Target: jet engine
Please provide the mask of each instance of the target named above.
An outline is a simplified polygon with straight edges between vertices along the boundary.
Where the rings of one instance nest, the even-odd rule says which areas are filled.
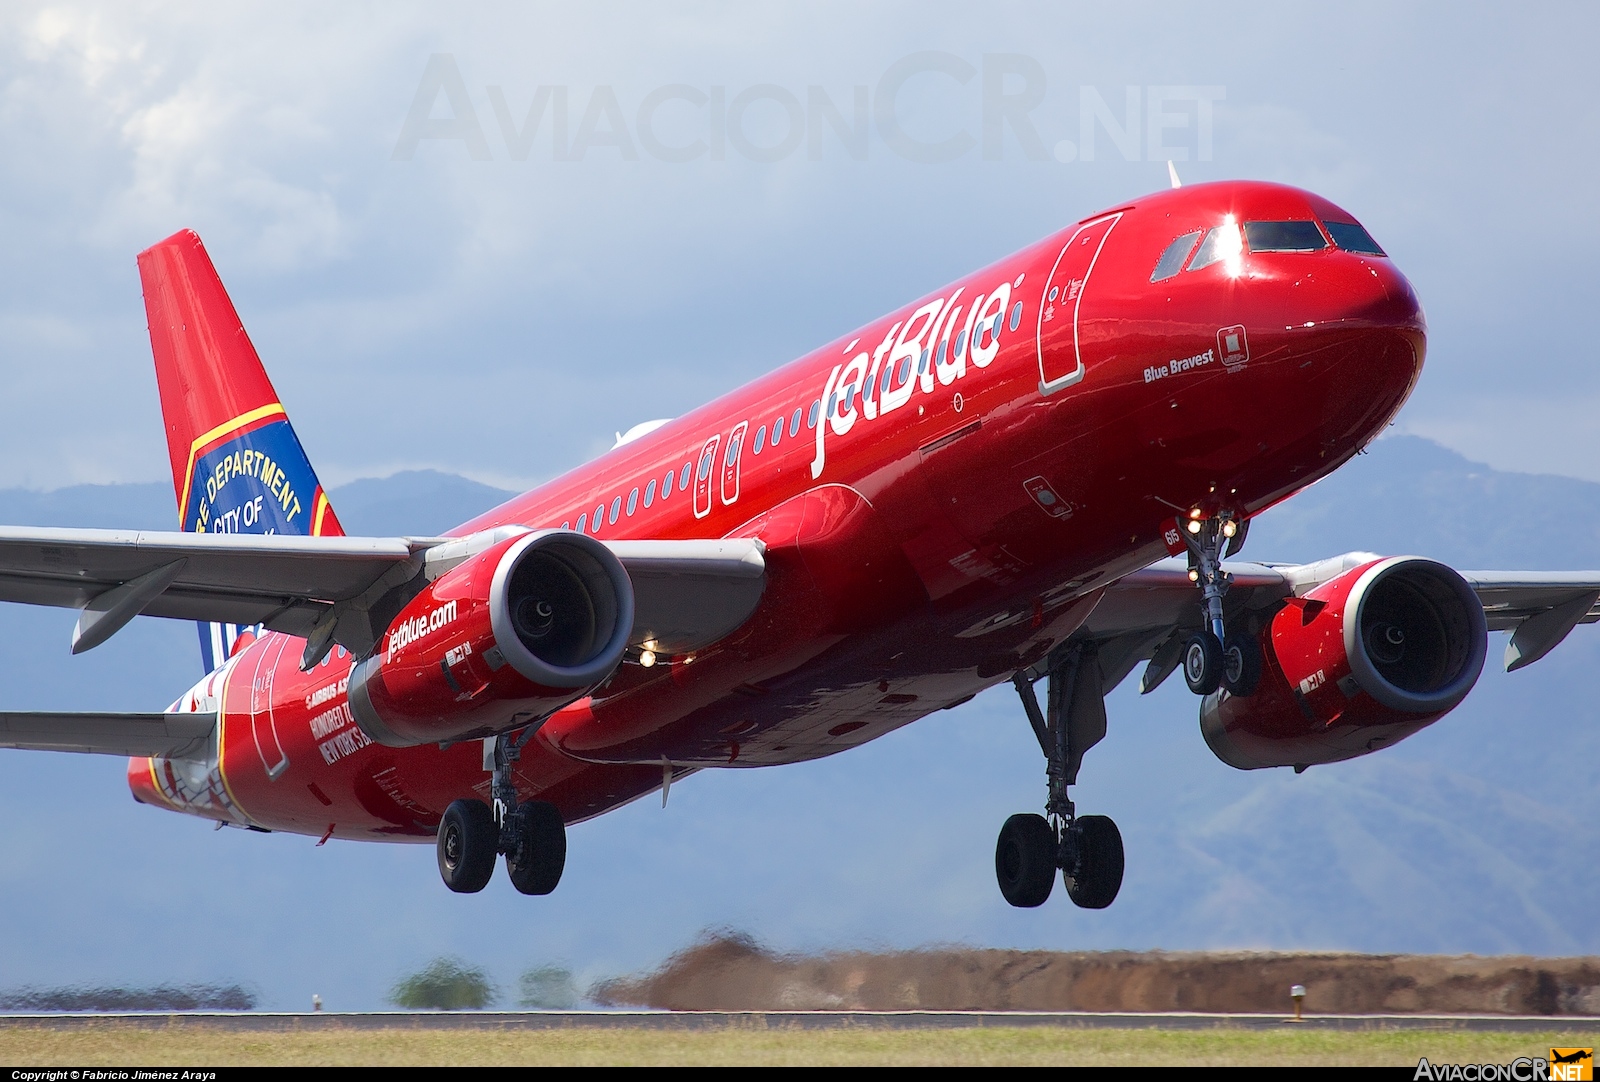
[[[1449,566],[1420,557],[1391,557],[1353,568],[1300,597],[1290,598],[1259,633],[1264,673],[1258,689],[1247,698],[1217,691],[1203,700],[1200,721],[1205,740],[1221,761],[1240,769],[1290,765],[1297,768],[1352,758],[1395,743],[1441,717],[1465,699],[1481,673],[1488,645],[1482,604],[1468,583]]]
[[[627,572],[604,544],[568,530],[523,533],[492,545],[440,575],[406,605],[379,640],[375,652],[352,670],[348,695],[355,721],[375,741],[395,748],[491,735],[542,718],[587,693],[611,674],[622,659],[633,624],[635,595]]]

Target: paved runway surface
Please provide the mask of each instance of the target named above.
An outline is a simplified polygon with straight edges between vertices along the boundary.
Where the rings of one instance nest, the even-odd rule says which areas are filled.
[[[1038,1026],[1178,1030],[1226,1027],[1271,1028],[1293,1023],[1283,1015],[1261,1014],[932,1011],[721,1011],[669,1012],[647,1011],[463,1011],[459,1012],[363,1012],[359,1013],[183,1012],[0,1014],[0,1026],[31,1026],[66,1029],[114,1024],[144,1027],[163,1027],[175,1024],[239,1031],[274,1031],[350,1028],[462,1029],[633,1028],[673,1029],[882,1027],[898,1029]],[[1343,1030],[1453,1030],[1519,1032],[1600,1032],[1600,1016],[1366,1015],[1308,1015],[1301,1024],[1309,1028]]]

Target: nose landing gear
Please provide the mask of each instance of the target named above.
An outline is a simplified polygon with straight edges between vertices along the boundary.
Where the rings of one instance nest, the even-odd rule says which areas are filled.
[[[995,859],[997,880],[1005,900],[1017,907],[1037,907],[1049,899],[1058,867],[1070,899],[1082,908],[1108,907],[1119,892],[1125,867],[1121,834],[1110,817],[1077,816],[1067,788],[1075,783],[1084,753],[1105,736],[1106,726],[1101,675],[1094,644],[1069,644],[1051,653],[1043,675],[1048,677],[1046,709],[1041,712],[1033,686],[1039,676],[1029,669],[1013,674],[1013,682],[1046,759],[1048,784],[1047,815],[1021,814],[1010,817],[1000,832]]]
[[[1209,520],[1192,520],[1178,531],[1189,551],[1190,576],[1201,588],[1204,626],[1187,640],[1182,651],[1182,666],[1186,684],[1195,695],[1209,695],[1222,688],[1235,695],[1248,696],[1256,690],[1261,676],[1261,649],[1252,635],[1226,632],[1222,599],[1233,582],[1221,565],[1221,560],[1240,551],[1248,531],[1248,522],[1238,523],[1231,512],[1224,511]]]
[[[505,733],[494,739],[492,777],[493,808],[476,798],[452,801],[441,820],[436,842],[439,871],[448,889],[462,894],[482,891],[492,877],[496,856],[504,853],[508,877],[519,892],[530,895],[550,894],[557,886],[564,869],[566,842],[563,818],[555,805],[541,801],[518,802],[512,774],[513,765],[520,757],[521,749],[537,727],[530,726],[515,737]]]

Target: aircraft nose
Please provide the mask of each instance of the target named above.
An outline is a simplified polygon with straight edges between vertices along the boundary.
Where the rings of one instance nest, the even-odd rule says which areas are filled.
[[[1298,343],[1297,352],[1307,351],[1325,358],[1350,354],[1368,357],[1387,356],[1396,368],[1387,376],[1410,384],[1420,373],[1426,350],[1426,321],[1419,299],[1407,278],[1386,258],[1367,258],[1339,252],[1314,274],[1300,278],[1291,292],[1298,295],[1298,302],[1291,302],[1291,310],[1299,314],[1286,321],[1285,333]]]
[[[1407,278],[1387,259],[1353,257],[1342,255],[1338,257],[1343,265],[1331,274],[1326,299],[1329,309],[1324,317],[1326,322],[1395,333],[1412,340],[1418,348],[1419,360],[1426,335],[1426,321],[1419,299]]]

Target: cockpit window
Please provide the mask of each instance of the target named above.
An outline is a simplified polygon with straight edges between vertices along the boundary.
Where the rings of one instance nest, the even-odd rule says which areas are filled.
[[[1194,272],[1224,259],[1236,259],[1242,251],[1243,242],[1239,227],[1230,217],[1223,225],[1213,228],[1209,231],[1190,264],[1187,270]]]
[[[1327,247],[1326,241],[1315,221],[1258,221],[1245,223],[1244,230],[1251,252],[1315,251]]]
[[[1353,253],[1383,256],[1387,255],[1360,224],[1328,221],[1324,224],[1335,243],[1339,248]]]
[[[1177,237],[1163,252],[1155,267],[1150,279],[1152,283],[1170,278],[1178,274],[1201,234],[1199,230]]]

